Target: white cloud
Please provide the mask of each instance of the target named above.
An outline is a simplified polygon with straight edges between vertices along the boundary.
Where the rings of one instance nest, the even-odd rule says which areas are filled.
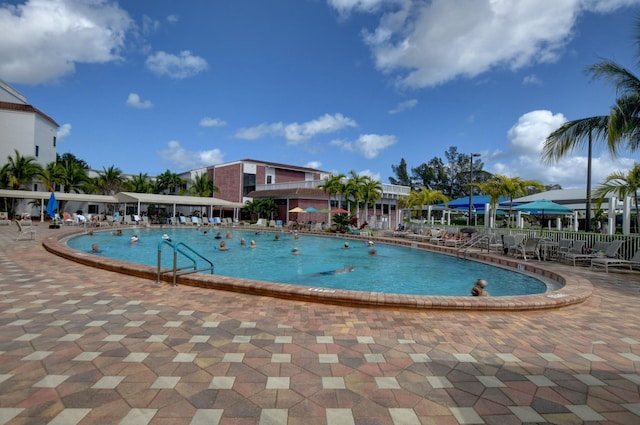
[[[567,121],[563,114],[554,114],[546,110],[537,110],[526,113],[519,118],[517,123],[509,129],[507,135],[510,147],[517,153],[530,153],[541,154],[544,142],[549,135]]]
[[[421,0],[329,0],[329,4],[343,16],[355,11],[379,14],[380,18],[376,28],[363,30],[365,43],[371,48],[378,69],[393,76],[398,84],[405,87],[426,87],[440,85],[457,78],[472,78],[496,68],[519,69],[533,64],[555,62],[563,52],[564,47],[572,37],[578,17],[586,11],[602,13],[610,12],[624,6],[638,4],[638,0],[575,0],[546,2],[542,8],[539,0],[498,1],[492,0],[455,1],[451,0],[434,0],[426,2]]]
[[[555,114],[545,110],[535,110],[522,115],[507,133],[509,150],[505,152],[498,151],[490,152],[482,152],[482,159],[487,165],[486,169],[495,174],[500,174],[530,180],[537,180],[545,184],[560,184],[563,188],[586,187],[587,161],[586,152],[574,152],[554,164],[548,164],[542,161],[542,151],[544,142],[549,135],[567,120],[561,113]],[[592,184],[594,188],[608,175],[613,171],[622,170],[627,170],[633,167],[635,161],[631,158],[621,157],[615,159],[610,157],[602,143],[595,142],[592,160]]]
[[[126,103],[129,106],[139,109],[149,109],[153,107],[153,103],[152,102],[148,100],[142,101],[139,95],[135,93],[130,93],[128,96]]]
[[[216,118],[205,117],[200,120],[199,126],[204,127],[219,127],[224,126],[228,123],[226,121]]]
[[[316,169],[320,169],[322,165],[323,164],[319,161],[310,161],[304,165],[304,167]]]
[[[168,142],[167,148],[158,152],[160,157],[164,160],[174,165],[174,167],[178,169],[189,170],[206,167],[224,162],[224,155],[219,149],[215,149],[202,151],[189,151],[183,148],[179,141],[172,140]]]
[[[160,27],[160,22],[146,15],[144,15],[142,19],[142,32],[146,35],[154,33],[158,31]]]
[[[171,24],[176,24],[179,20],[178,16],[176,15],[171,14],[166,17],[166,21]]]
[[[124,47],[126,35],[135,25],[127,13],[114,2],[100,1],[52,0],[28,0],[20,5],[0,4],[0,26],[2,33],[0,40],[0,73],[4,80],[15,83],[38,84],[57,79],[74,73],[76,64],[81,63],[102,63],[120,60],[120,52]]]
[[[67,137],[71,134],[72,126],[71,124],[67,123],[60,126],[57,131],[57,140],[61,140]]]
[[[360,135],[358,139],[354,141],[334,140],[329,143],[333,146],[338,146],[344,150],[357,153],[368,159],[372,159],[378,156],[380,152],[390,146],[394,145],[397,141],[396,137],[391,135],[363,134],[365,135]]]
[[[357,174],[360,176],[367,176],[371,178],[372,180],[380,182],[381,180],[381,174],[379,173],[374,172],[369,169],[364,170],[360,171]]]
[[[154,73],[161,76],[165,75],[174,79],[183,79],[195,76],[201,72],[205,71],[208,67],[206,60],[200,57],[192,55],[190,51],[182,51],[179,55],[175,55],[160,51],[148,57],[145,63],[146,67]]]
[[[281,122],[275,123],[264,123],[255,127],[239,129],[235,134],[235,137],[240,139],[253,140],[268,136],[283,136],[289,144],[295,145],[307,141],[320,134],[332,133],[348,127],[354,127],[358,124],[353,120],[338,113],[332,115],[326,114],[316,119],[302,123],[292,123],[286,124]]]
[[[524,85],[542,85],[542,81],[534,74],[531,74],[524,77],[523,82]]]
[[[397,114],[413,108],[418,105],[418,100],[416,99],[411,99],[406,101],[405,101],[398,104],[395,108],[388,111],[389,114]]]

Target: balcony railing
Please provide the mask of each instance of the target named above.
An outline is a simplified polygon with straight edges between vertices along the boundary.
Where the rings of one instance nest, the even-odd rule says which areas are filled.
[[[323,181],[317,180],[312,181],[303,181],[282,183],[270,184],[256,185],[256,191],[273,190],[287,190],[303,188],[314,189],[323,183]],[[399,196],[407,196],[410,191],[409,187],[405,186],[386,184],[381,184],[383,196],[388,196],[392,195]]]

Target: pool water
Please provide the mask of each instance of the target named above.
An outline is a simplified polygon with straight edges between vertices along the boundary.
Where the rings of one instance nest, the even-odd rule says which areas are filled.
[[[477,278],[484,278],[489,282],[488,289],[492,296],[520,295],[546,292],[546,284],[532,277],[485,264],[421,250],[381,243],[375,243],[376,256],[370,255],[367,241],[346,239],[337,237],[320,237],[302,234],[296,240],[291,233],[256,232],[251,230],[230,230],[233,239],[225,239],[226,229],[197,228],[176,228],[158,229],[135,228],[123,230],[120,237],[109,231],[96,231],[91,235],[83,235],[69,239],[67,245],[79,251],[90,252],[92,244],[97,243],[101,252],[95,255],[157,267],[158,247],[164,233],[169,236],[173,243],[183,242],[214,263],[215,274],[227,276],[315,287],[402,294],[468,296]],[[171,267],[173,255],[169,246],[164,245],[162,251],[162,267]],[[229,249],[225,252],[217,249],[223,239]],[[138,233],[139,241],[134,244],[130,243],[131,235]],[[333,273],[350,266],[354,268],[351,272]],[[249,248],[250,239],[256,241],[257,248]],[[179,266],[190,264],[179,256]],[[245,238],[247,246],[240,246],[240,238]],[[300,251],[298,257],[292,254],[294,247]],[[219,230],[222,239],[214,239]],[[349,242],[350,248],[344,249],[344,242]],[[276,233],[281,240],[275,240]],[[198,268],[205,266],[203,261]]]

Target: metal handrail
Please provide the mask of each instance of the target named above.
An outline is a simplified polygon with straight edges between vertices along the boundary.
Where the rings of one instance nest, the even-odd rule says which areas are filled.
[[[172,285],[175,286],[177,285],[176,281],[179,274],[195,273],[200,271],[209,270],[212,275],[214,272],[214,266],[212,262],[189,246],[182,242],[179,242],[175,244],[167,240],[163,240],[158,243],[157,283],[160,283],[162,273],[172,272]],[[165,244],[172,248],[173,252],[173,265],[171,269],[162,270],[161,266],[162,260],[162,249]],[[179,253],[191,261],[190,265],[178,268],[177,265],[177,257]],[[208,267],[200,269],[197,268],[197,259],[193,257],[198,257],[209,265]],[[190,255],[187,251],[188,251],[195,256]]]

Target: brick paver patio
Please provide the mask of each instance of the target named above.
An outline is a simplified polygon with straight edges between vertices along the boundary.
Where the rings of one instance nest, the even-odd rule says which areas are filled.
[[[166,284],[82,266],[44,251],[40,239],[53,231],[40,224],[36,240],[15,241],[17,226],[0,226],[0,425],[95,425],[100,424],[149,425],[321,425],[515,424],[524,423],[578,424],[583,423],[640,424],[640,273],[622,270],[590,272],[587,268],[552,265],[592,280],[594,294],[582,304],[551,310],[512,312],[450,311],[378,308],[358,308],[308,303]]]

